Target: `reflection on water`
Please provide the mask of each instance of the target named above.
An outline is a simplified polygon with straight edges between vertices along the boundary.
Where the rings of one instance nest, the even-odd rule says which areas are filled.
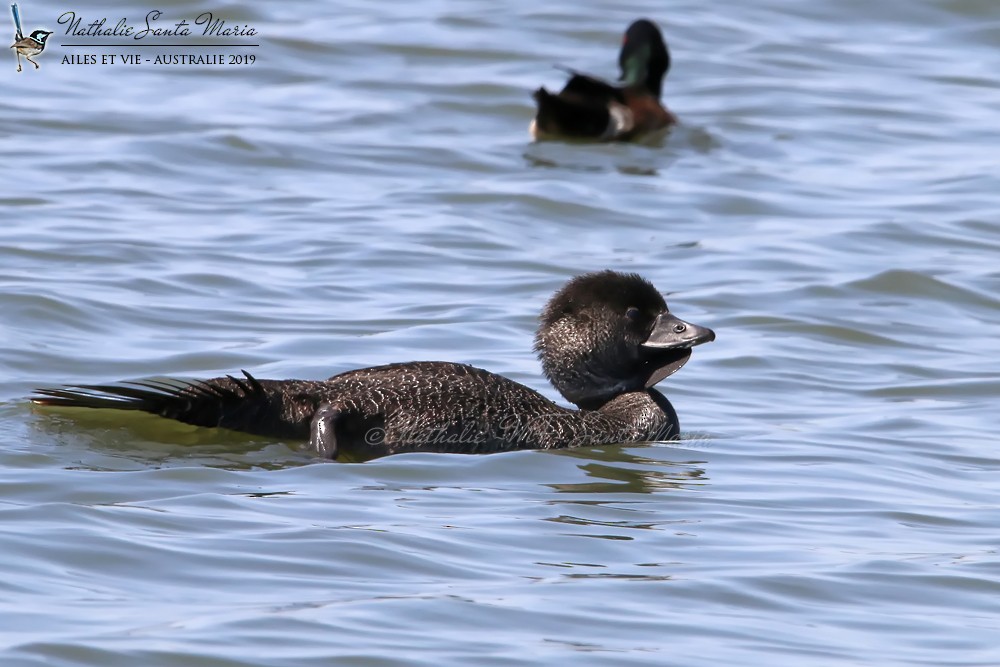
[[[559,451],[558,455],[591,461],[578,466],[587,478],[606,481],[591,481],[563,484],[549,484],[556,491],[570,493],[651,493],[664,490],[698,487],[707,483],[704,469],[698,467],[705,462],[669,462],[646,457],[636,454],[634,446],[611,445],[596,447],[589,447]],[[617,463],[626,465],[613,465]]]
[[[210,429],[195,427],[144,413],[111,410],[57,409],[31,407],[31,428],[44,436],[52,446],[74,461],[74,469],[113,470],[183,465],[204,465],[236,470],[258,468],[276,469],[315,462],[316,458],[293,443],[284,444],[224,429]]]

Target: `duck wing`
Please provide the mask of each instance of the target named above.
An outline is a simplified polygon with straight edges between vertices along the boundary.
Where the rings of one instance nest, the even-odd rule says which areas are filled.
[[[559,94],[566,96],[577,97],[595,103],[607,104],[613,102],[624,104],[625,100],[622,90],[602,80],[592,76],[570,70],[572,75]]]
[[[542,87],[533,94],[538,106],[532,132],[538,138],[550,138],[554,137],[597,140],[612,139],[631,129],[631,123],[623,90],[595,77],[566,68],[560,68],[572,75],[559,93],[554,94]]]

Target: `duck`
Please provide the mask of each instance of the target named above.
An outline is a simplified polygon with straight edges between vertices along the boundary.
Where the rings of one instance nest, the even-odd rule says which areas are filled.
[[[640,19],[633,22],[626,30],[619,56],[622,86],[615,86],[597,78],[571,70],[571,77],[559,93],[553,94],[544,87],[539,88],[532,94],[537,104],[537,112],[528,129],[535,140],[559,139],[586,140],[601,142],[643,140],[657,135],[677,122],[677,117],[661,103],[663,80],[670,67],[670,54],[660,29],[649,19]]]
[[[153,379],[97,385],[73,385],[36,389],[30,400],[38,406],[142,411],[200,427],[228,429],[265,437],[301,442],[316,457],[354,463],[405,452],[486,453],[528,449],[548,450],[590,445],[674,440],[680,435],[677,413],[667,398],[653,387],[686,364],[694,347],[716,339],[713,330],[676,318],[652,283],[637,274],[603,270],[573,277],[554,294],[542,310],[533,345],[546,378],[573,407],[559,405],[538,392],[509,378],[466,364],[435,361],[406,362],[351,370],[320,381],[259,379],[244,370],[241,376],[228,375],[204,380]]]

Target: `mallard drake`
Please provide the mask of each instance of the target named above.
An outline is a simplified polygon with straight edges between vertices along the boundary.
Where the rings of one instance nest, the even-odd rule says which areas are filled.
[[[670,55],[659,28],[646,18],[632,23],[625,32],[619,58],[622,86],[615,86],[594,77],[573,71],[570,79],[557,95],[541,87],[533,95],[538,105],[537,114],[528,129],[534,139],[579,139],[599,141],[627,141],[645,137],[677,122],[676,117],[660,101],[663,80],[670,66]]]

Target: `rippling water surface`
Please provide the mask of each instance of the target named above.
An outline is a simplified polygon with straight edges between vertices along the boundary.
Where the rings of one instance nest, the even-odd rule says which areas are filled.
[[[0,75],[0,554],[0,661],[4,666],[623,665],[861,665],[995,666],[1000,663],[999,422],[1000,146],[1000,6],[990,1],[622,3],[367,2],[206,5],[175,1],[158,4],[166,14],[189,17],[207,9],[260,28],[253,67],[61,66],[58,45],[18,76],[12,56]],[[294,444],[196,429],[148,416],[33,410],[24,399],[34,386],[168,375],[206,377],[245,368],[260,376],[318,378],[359,366],[415,359],[455,360],[490,368],[554,396],[530,350],[536,312],[569,275],[605,267],[640,272],[664,290],[678,315],[713,327],[720,337],[661,387],[678,407],[685,439],[676,444],[469,456],[412,454],[356,465],[318,464]],[[557,63],[612,77],[623,27],[644,14],[662,23],[675,58],[665,97],[683,122],[660,146],[530,144],[531,89],[561,84]],[[67,6],[21,2],[27,24],[51,27]],[[123,9],[85,5],[80,14],[117,17]]]

